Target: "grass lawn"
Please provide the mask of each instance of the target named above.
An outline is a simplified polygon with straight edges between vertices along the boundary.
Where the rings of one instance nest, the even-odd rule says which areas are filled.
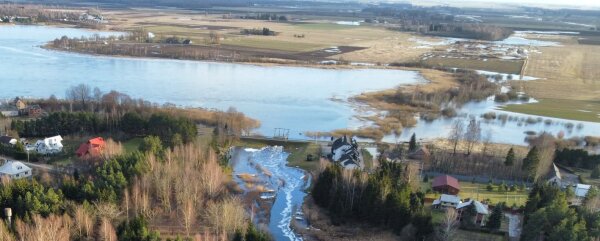
[[[506,240],[504,236],[500,235],[486,233],[480,232],[461,230],[457,230],[455,238],[452,240],[461,241],[502,241]]]
[[[457,68],[489,71],[503,73],[520,74],[523,63],[523,61],[513,61],[494,59],[489,59],[486,61],[470,59],[465,59],[445,58],[433,57],[435,58],[430,58],[424,61],[424,63],[434,66],[439,66]]]
[[[122,143],[123,148],[126,153],[129,153],[138,150],[138,149],[140,145],[143,140],[144,139],[140,137],[136,137],[128,140]]]
[[[585,184],[596,185],[594,186],[600,187],[600,179],[594,179],[590,177],[591,171],[591,170],[582,169],[580,168],[570,167],[569,169],[573,170],[575,174],[579,176],[584,184]]]
[[[361,148],[361,153],[363,157],[364,164],[366,169],[368,170],[372,168],[373,168],[373,157],[370,152],[363,148],[362,150]]]
[[[561,118],[574,120],[594,122],[600,122],[600,101],[571,100],[555,99],[540,99],[538,103],[529,104],[511,105],[502,108],[503,110],[528,114]]]
[[[310,43],[303,43],[286,41],[278,40],[266,39],[269,37],[256,37],[252,36],[250,37],[230,38],[223,41],[222,44],[255,48],[268,49],[280,50],[292,52],[300,52],[317,50],[326,47],[325,45]]]
[[[518,206],[525,205],[528,195],[527,190],[520,191],[517,187],[517,190],[513,192],[499,192],[496,185],[494,185],[494,190],[489,192],[486,188],[488,184],[484,184],[465,182],[460,182],[461,189],[458,195],[459,195],[461,199],[472,198],[478,200],[484,200],[489,199],[491,204],[495,204],[501,202],[506,202],[508,206],[512,206],[514,203]],[[430,193],[425,196],[429,198],[437,199],[442,194]],[[425,190],[431,188],[431,182],[427,183],[422,183],[422,189]]]

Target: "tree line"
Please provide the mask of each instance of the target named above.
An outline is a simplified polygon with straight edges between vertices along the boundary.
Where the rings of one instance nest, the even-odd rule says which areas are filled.
[[[346,170],[338,164],[328,164],[317,176],[312,191],[312,197],[316,204],[328,210],[333,224],[343,223],[347,220],[360,220],[374,225],[388,228],[399,234],[405,229],[415,231],[411,234],[416,240],[420,240],[432,234],[433,228],[430,214],[424,210],[424,192],[412,192],[402,167],[399,163],[388,162],[383,160],[379,168],[370,174],[356,170],[354,171]]]

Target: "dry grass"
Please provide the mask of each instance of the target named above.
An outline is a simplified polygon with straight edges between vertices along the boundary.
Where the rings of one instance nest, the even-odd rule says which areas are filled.
[[[205,15],[204,12],[164,10],[159,14],[152,10],[135,9],[133,10],[111,10],[103,12],[106,18],[110,21],[113,28],[129,30],[144,27],[158,36],[167,36],[176,35],[192,39],[195,44],[204,44],[206,36],[212,31],[219,33],[223,37],[222,44],[265,49],[299,52],[311,51],[336,46],[348,46],[365,47],[368,49],[337,55],[333,57],[357,62],[388,63],[403,61],[413,61],[429,50],[416,48],[417,44],[408,40],[413,35],[378,27],[364,26],[351,27],[319,21],[315,21],[305,24],[239,19],[223,19],[221,15]],[[242,28],[268,28],[279,33],[277,36],[247,36],[238,34]],[[303,34],[305,38],[298,38],[293,35]]]
[[[588,45],[580,45],[576,43],[572,43],[561,47],[551,47],[541,48],[541,54],[535,53],[531,55],[525,71],[525,75],[543,78],[542,80],[531,81],[523,83],[526,91],[535,97],[540,98],[566,99],[579,100],[598,100],[600,95],[600,80],[596,77],[600,75],[600,46]]]

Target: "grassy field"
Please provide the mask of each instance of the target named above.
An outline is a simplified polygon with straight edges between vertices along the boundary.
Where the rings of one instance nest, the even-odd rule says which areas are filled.
[[[133,138],[123,142],[122,145],[125,152],[128,153],[138,150],[139,150],[139,147],[142,142],[143,138],[139,138]]]
[[[459,241],[503,241],[507,239],[505,237],[501,235],[493,234],[478,232],[462,230],[457,230],[456,236],[455,236],[454,240]]]
[[[212,32],[218,33],[222,38],[222,43],[251,48],[257,48],[270,50],[301,51],[310,51],[321,48],[327,48],[335,46],[352,46],[366,48],[362,50],[346,53],[342,53],[333,57],[357,62],[388,63],[403,61],[413,61],[429,50],[415,48],[418,44],[409,40],[414,34],[389,30],[383,27],[369,26],[358,26],[340,25],[335,23],[338,19],[321,16],[318,21],[304,22],[283,22],[230,18],[224,19],[222,14],[206,14],[202,11],[191,11],[161,10],[160,14],[148,9],[132,9],[128,10],[111,10],[103,11],[103,15],[110,21],[113,28],[129,30],[144,28],[159,36],[167,37],[175,35],[192,39],[195,44],[205,44],[208,35]],[[267,28],[279,34],[275,36],[248,36],[240,35],[240,30],[249,28]],[[302,34],[302,38],[294,37]]]
[[[527,198],[528,194],[526,190],[520,191],[517,187],[517,190],[513,192],[499,192],[498,187],[494,184],[494,190],[489,192],[486,188],[487,184],[483,184],[466,182],[460,182],[461,189],[458,195],[459,195],[461,199],[472,198],[478,200],[489,200],[491,204],[495,204],[501,202],[506,202],[507,206],[512,206],[514,204],[517,206],[525,205]],[[430,193],[425,196],[428,198],[438,199],[441,194]],[[431,188],[431,182],[427,183],[424,183],[422,187],[425,190]]]
[[[422,61],[426,64],[433,66],[437,66],[466,69],[481,70],[504,73],[520,74],[523,63],[523,61],[513,61],[494,59],[488,59],[487,61],[471,59],[463,59],[447,58],[435,57]]]
[[[535,98],[542,99],[541,103],[521,107],[511,106],[506,110],[519,112],[543,114],[547,116],[599,122],[598,118],[589,113],[582,112],[578,110],[589,110],[598,113],[600,109],[600,78],[600,45],[578,45],[576,38],[572,38],[560,41],[563,46],[539,48],[541,53],[534,53],[530,55],[524,75],[540,78],[539,80],[529,81],[520,83],[524,91]]]
[[[545,116],[549,116],[575,120],[594,122],[600,122],[600,100],[595,101],[579,100],[549,99],[540,99],[538,103],[515,105],[509,105],[501,109],[514,112]]]
[[[228,39],[222,42],[223,44],[239,46],[255,48],[266,49],[280,50],[294,52],[303,52],[316,50],[324,48],[329,46],[320,44],[306,43],[297,43],[286,41],[279,40],[275,40],[271,37],[241,37],[239,38],[234,38]]]
[[[570,169],[574,171],[575,174],[579,176],[584,184],[588,184],[600,187],[600,179],[595,179],[590,177],[591,171],[591,170],[582,169],[580,168],[570,167]]]

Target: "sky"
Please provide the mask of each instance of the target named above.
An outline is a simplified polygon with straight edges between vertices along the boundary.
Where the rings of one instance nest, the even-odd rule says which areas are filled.
[[[577,7],[583,9],[590,7],[596,9],[600,8],[600,0],[407,0],[410,2],[418,5],[423,3],[427,3],[437,5],[443,4],[454,5],[468,3],[477,3],[477,5],[494,4],[500,4],[504,3],[509,4],[528,5],[537,6],[549,5],[560,6],[570,6]],[[400,1],[402,0],[395,0]]]

